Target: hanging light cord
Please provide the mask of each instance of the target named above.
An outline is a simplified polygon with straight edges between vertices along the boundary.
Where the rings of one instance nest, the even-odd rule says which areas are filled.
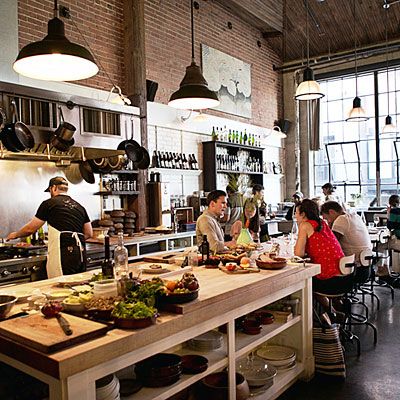
[[[358,95],[358,80],[357,61],[357,53],[356,34],[356,0],[353,0],[353,29],[354,43],[355,63],[355,69],[356,89],[356,98]]]
[[[309,67],[309,9],[308,0],[306,0],[306,28],[307,46],[307,67]]]
[[[390,109],[389,102],[389,72],[388,53],[388,18],[389,8],[386,8],[385,11],[385,32],[386,52],[386,68],[387,88],[387,98],[388,116],[389,114]]]
[[[101,68],[107,77],[110,82],[111,85],[113,86],[117,86],[113,81],[110,76],[105,69],[100,61],[96,56],[88,42],[76,24],[74,20],[71,15],[71,17],[70,19],[73,24],[75,28],[78,32],[82,38],[86,45],[89,49],[93,56],[96,62]]]
[[[191,31],[192,49],[192,62],[196,61],[195,60],[194,39],[194,14],[193,9],[194,5],[193,4],[193,0],[191,0]]]

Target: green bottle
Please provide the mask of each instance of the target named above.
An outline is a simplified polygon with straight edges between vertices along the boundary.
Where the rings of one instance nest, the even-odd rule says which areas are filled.
[[[215,141],[217,140],[217,135],[215,131],[215,127],[213,125],[212,132],[212,140]]]
[[[240,134],[239,143],[242,144],[243,144],[243,135],[241,130]]]
[[[243,139],[243,144],[246,145],[247,143],[248,136],[247,135],[246,129],[245,128]]]

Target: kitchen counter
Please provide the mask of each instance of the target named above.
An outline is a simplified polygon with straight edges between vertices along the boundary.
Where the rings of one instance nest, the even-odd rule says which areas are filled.
[[[184,315],[162,313],[156,324],[142,330],[126,330],[114,329],[101,338],[77,345],[53,354],[44,354],[0,336],[0,360],[21,370],[49,384],[50,390],[50,399],[95,399],[95,380],[117,371],[151,355],[178,346],[188,339],[226,323],[228,324],[228,333],[225,339],[226,348],[215,355],[210,355],[209,369],[204,373],[192,376],[185,376],[177,383],[166,388],[152,389],[143,388],[137,398],[144,399],[165,399],[212,371],[228,366],[233,378],[236,359],[241,357],[252,349],[275,336],[297,349],[298,361],[296,368],[279,376],[273,386],[268,390],[269,396],[260,398],[275,398],[299,377],[310,380],[314,371],[314,362],[312,352],[312,289],[311,278],[320,272],[319,265],[308,264],[288,266],[281,270],[264,270],[259,273],[228,275],[218,270],[201,268],[197,268],[195,272],[200,284],[199,298],[188,305]],[[265,327],[265,332],[255,336],[234,334],[234,319],[293,293],[301,299],[301,315],[286,323],[275,323]],[[45,289],[52,285],[57,279],[22,284],[20,287]],[[235,399],[235,386],[231,385],[230,399]]]

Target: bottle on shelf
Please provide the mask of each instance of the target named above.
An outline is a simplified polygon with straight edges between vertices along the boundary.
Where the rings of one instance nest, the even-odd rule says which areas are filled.
[[[158,158],[157,151],[154,150],[152,158],[152,168],[159,168],[159,163]]]
[[[229,129],[228,138],[228,142],[231,143],[232,143],[232,133],[231,129]]]
[[[104,244],[105,257],[102,263],[102,274],[104,278],[113,279],[114,275],[113,266],[113,261],[110,256],[110,237],[107,235],[105,235]]]
[[[212,135],[212,140],[216,141],[217,139],[218,141],[218,136],[216,132],[214,125],[212,129],[212,133],[211,137]]]
[[[128,277],[128,271],[129,273],[128,264],[128,251],[124,244],[124,238],[123,233],[121,230],[118,234],[118,243],[114,250],[114,275],[116,279],[120,280]]]
[[[203,264],[204,263],[209,259],[210,253],[210,248],[209,243],[207,239],[207,235],[203,235],[203,240],[199,247],[199,250],[201,254],[202,260]]]
[[[247,142],[248,138],[247,133],[245,128],[243,138],[243,144],[245,145],[249,144]]]

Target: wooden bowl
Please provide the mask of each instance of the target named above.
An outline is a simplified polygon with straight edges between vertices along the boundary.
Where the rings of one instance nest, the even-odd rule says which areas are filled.
[[[266,261],[259,259],[256,260],[257,267],[261,269],[281,269],[287,266],[287,261],[285,258],[277,257],[273,259],[272,258],[267,261]]]
[[[200,355],[193,355],[189,354],[187,355],[183,355],[182,358],[182,363],[183,373],[188,374],[197,374],[206,371],[208,367],[208,360],[207,358]]]
[[[138,319],[128,318],[114,318],[114,324],[116,328],[125,329],[141,329],[149,326],[155,323],[156,321],[156,315],[152,316],[154,317],[142,318]]]
[[[189,302],[195,300],[197,297],[198,299],[199,289],[186,293],[173,293],[161,296],[160,298],[160,302],[162,303],[173,304],[181,304]]]

